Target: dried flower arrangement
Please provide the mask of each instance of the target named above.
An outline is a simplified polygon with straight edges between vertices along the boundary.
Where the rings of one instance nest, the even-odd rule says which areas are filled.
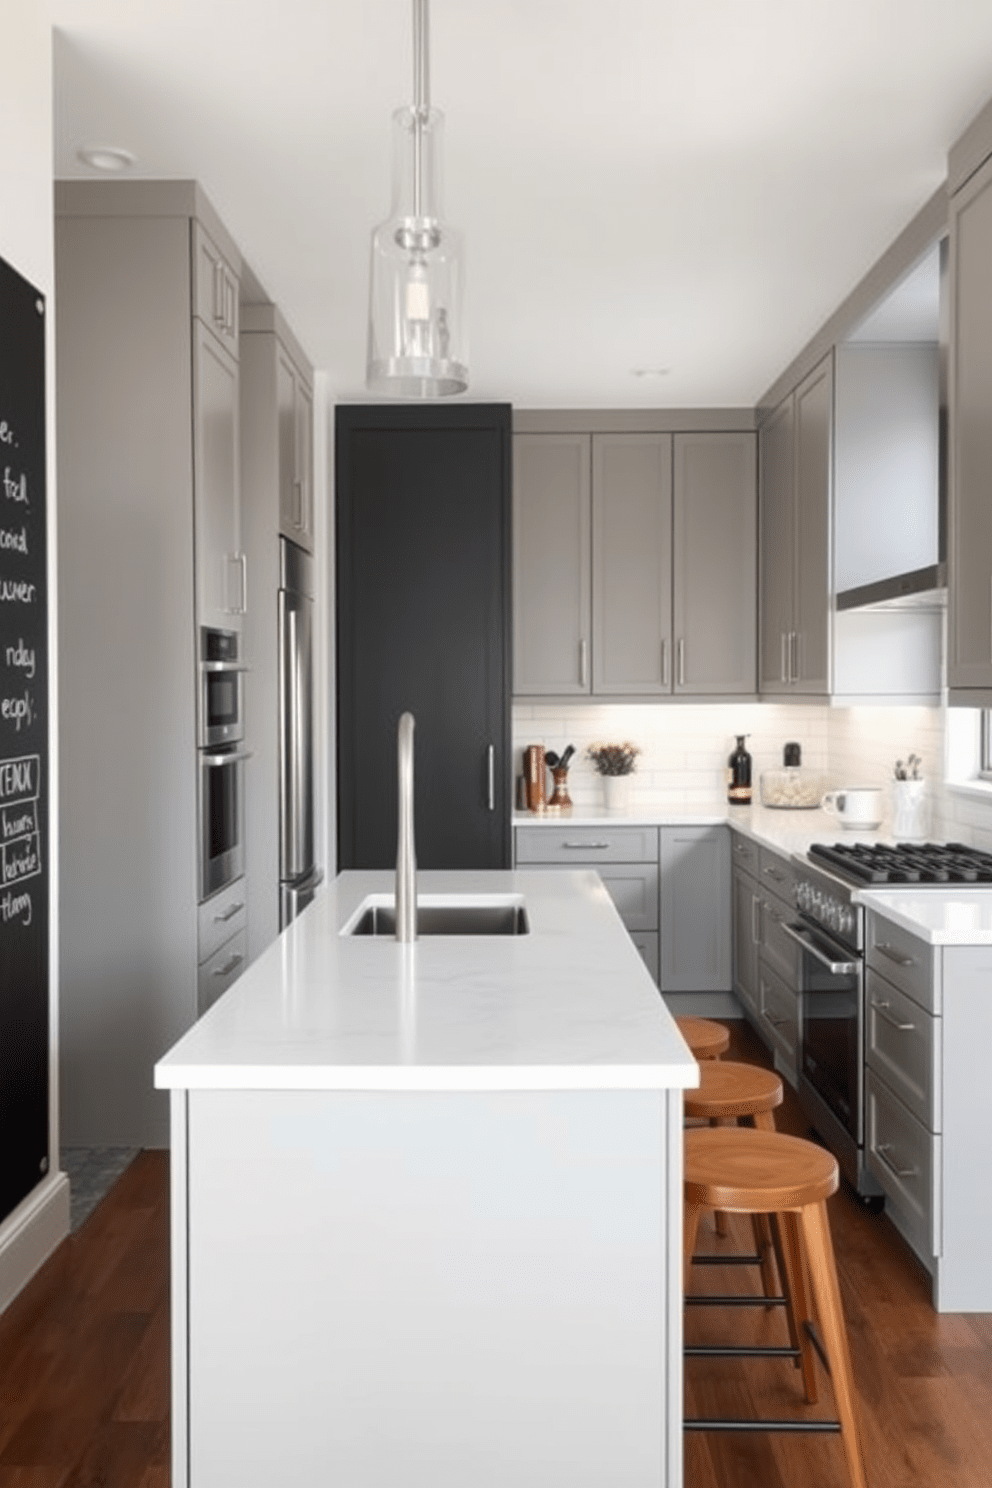
[[[595,743],[589,746],[586,752],[588,757],[600,775],[613,777],[629,775],[634,771],[636,756],[641,752],[639,747],[629,742],[621,743]]]

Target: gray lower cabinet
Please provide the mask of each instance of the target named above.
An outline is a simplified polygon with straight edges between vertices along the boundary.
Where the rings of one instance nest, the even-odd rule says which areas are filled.
[[[660,985],[663,992],[729,992],[732,979],[731,947],[730,834],[728,827],[715,825],[660,828]]]
[[[653,978],[657,981],[659,956],[658,913],[659,903],[658,828],[653,826],[587,827],[554,824],[546,826],[517,826],[515,830],[515,862],[520,867],[594,868],[599,874]]]
[[[988,471],[992,466],[992,161],[987,161],[952,198],[950,210],[951,319],[950,440],[948,682],[953,701],[985,706],[992,702],[992,503],[989,499]]]
[[[866,1163],[885,1192],[888,1216],[932,1275],[934,1304],[940,1312],[992,1312],[992,1274],[987,1255],[987,1235],[992,1232],[992,1192],[985,1180],[990,1110],[987,1051],[992,1041],[992,946],[933,945],[874,911],[867,915],[865,1053]]]
[[[784,929],[794,916],[794,872],[788,859],[740,833],[732,831],[733,901],[733,988],[756,1031],[776,1057],[777,1067],[796,1085],[799,1071],[799,952]]]
[[[649,699],[754,695],[757,591],[756,438],[752,431],[679,433],[523,432],[514,436],[514,693],[519,696],[584,696]]]

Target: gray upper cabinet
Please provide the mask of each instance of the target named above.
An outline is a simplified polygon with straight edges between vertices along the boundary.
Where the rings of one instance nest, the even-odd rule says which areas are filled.
[[[520,432],[514,439],[514,693],[518,696],[591,696],[636,699],[755,694],[756,492],[754,433]]]
[[[988,475],[992,468],[992,164],[989,160],[954,197],[951,204],[951,401],[949,563],[949,687],[960,701],[969,701],[969,690],[992,690],[992,499]],[[974,705],[987,705],[992,698],[975,693]]]
[[[279,448],[279,502],[280,532],[312,553],[314,544],[313,523],[313,408],[312,375],[279,343],[278,348],[277,385]]]
[[[702,433],[674,435],[673,568],[673,691],[677,694],[753,694],[755,690],[756,590],[756,437],[749,433]]]
[[[239,273],[200,222],[194,219],[192,229],[193,307],[196,318],[209,327],[235,360],[239,353]]]
[[[241,545],[239,462],[239,366],[220,341],[196,318],[193,323],[193,387],[195,560],[197,616],[200,625],[231,629],[240,628],[247,604],[247,561]]]
[[[593,436],[593,646],[592,691],[600,695],[654,695],[669,690],[671,682],[672,546],[672,436],[667,434],[597,434]]]
[[[519,434],[514,437],[513,505],[513,690],[517,695],[575,696],[589,693],[591,674],[591,530],[590,437],[586,434]]]
[[[761,430],[761,497],[759,518],[761,565],[761,618],[759,688],[763,693],[826,696],[829,691],[830,505],[832,472],[833,356],[831,352],[775,410]]]

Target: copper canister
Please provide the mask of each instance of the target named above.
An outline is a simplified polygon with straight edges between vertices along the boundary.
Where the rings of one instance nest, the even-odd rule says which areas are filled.
[[[524,750],[524,773],[527,784],[527,808],[532,811],[543,810],[546,798],[546,770],[545,749],[543,745],[531,745]]]

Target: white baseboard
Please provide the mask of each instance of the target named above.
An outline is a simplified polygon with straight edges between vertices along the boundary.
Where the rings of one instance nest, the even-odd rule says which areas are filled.
[[[4,1311],[60,1243],[68,1236],[70,1228],[70,1185],[65,1173],[58,1172],[40,1183],[0,1227],[0,1312]]]

